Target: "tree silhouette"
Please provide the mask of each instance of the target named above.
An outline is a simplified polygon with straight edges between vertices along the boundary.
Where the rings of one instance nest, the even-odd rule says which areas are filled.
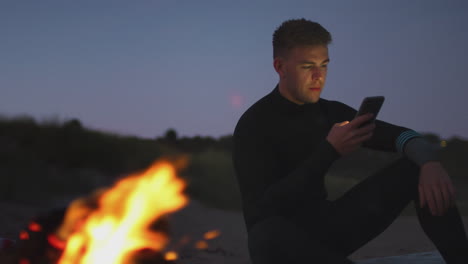
[[[175,143],[177,141],[178,137],[176,130],[172,128],[171,128],[166,131],[164,136],[164,140],[170,143]]]

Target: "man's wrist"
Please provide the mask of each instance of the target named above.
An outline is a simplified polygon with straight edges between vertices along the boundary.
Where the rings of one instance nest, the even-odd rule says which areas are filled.
[[[436,162],[440,161],[439,154],[440,147],[436,145],[429,142],[421,137],[411,139],[405,144],[404,153],[409,159],[416,163],[420,166],[422,166],[430,162]]]
[[[342,154],[332,141],[329,141],[331,140],[327,137],[325,140],[331,147],[334,151],[338,157],[342,156]]]

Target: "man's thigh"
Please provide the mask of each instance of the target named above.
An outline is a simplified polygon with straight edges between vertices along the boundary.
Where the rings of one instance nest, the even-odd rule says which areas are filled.
[[[364,180],[356,185],[341,197],[331,203],[330,209],[326,217],[326,224],[323,231],[324,233],[323,238],[332,246],[339,249],[344,252],[346,256],[352,253],[383,232],[398,216],[411,200],[417,199],[417,188],[419,176],[419,167],[407,159],[403,158],[393,163]]]

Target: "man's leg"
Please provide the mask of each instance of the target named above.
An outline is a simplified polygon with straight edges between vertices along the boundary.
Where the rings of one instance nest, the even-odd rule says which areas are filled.
[[[323,237],[331,247],[343,252],[346,256],[352,253],[380,234],[395,220],[410,201],[414,201],[421,226],[448,264],[468,263],[468,243],[461,218],[456,207],[450,209],[448,213],[443,216],[432,216],[426,207],[420,209],[418,197],[419,167],[407,159],[402,158],[359,183],[340,198],[332,203],[328,216],[327,223],[324,227]]]
[[[310,263],[337,264],[352,264],[353,262],[346,258],[343,254],[326,247],[322,242],[317,240],[317,236],[313,236],[293,223],[282,217],[271,217],[253,226],[249,233],[248,245],[251,259],[253,264],[306,264]]]
[[[419,221],[423,230],[435,245],[445,260],[447,264],[457,264],[468,263],[468,242],[462,220],[457,207],[451,207],[446,214],[439,216],[432,216],[427,207],[421,209],[418,202],[415,205]]]

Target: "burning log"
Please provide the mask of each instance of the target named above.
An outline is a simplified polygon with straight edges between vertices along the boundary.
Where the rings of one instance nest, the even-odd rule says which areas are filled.
[[[56,263],[62,252],[62,248],[57,247],[57,244],[49,243],[48,238],[49,235],[54,233],[56,229],[61,223],[66,210],[66,208],[62,208],[60,209],[56,209],[45,214],[42,214],[32,219],[30,223],[26,229],[20,232],[19,236],[20,240],[18,244],[17,253],[17,262],[15,263],[22,264],[47,263]]]
[[[140,174],[134,174],[120,180],[112,188],[100,190],[86,197],[80,198],[72,202],[68,208],[59,209],[37,217],[28,225],[27,229],[21,232],[17,256],[17,264],[91,264],[102,263],[117,264],[174,263],[178,255],[174,252],[163,252],[169,240],[169,224],[166,216],[186,205],[188,199],[181,193],[186,184],[176,177],[174,167],[168,163],[156,163],[147,170]]]
[[[16,259],[15,263],[22,264],[54,264],[58,262],[67,244],[57,235],[61,225],[64,221],[67,208],[60,209],[56,209],[45,214],[40,215],[32,219],[32,220],[26,229],[20,232],[20,240],[16,249]],[[164,264],[174,264],[175,258],[170,254],[164,255],[160,252],[155,252],[147,249],[143,249],[134,253],[134,261],[129,263],[141,264],[150,263],[155,264],[159,263]],[[150,229],[156,232],[162,232],[166,234],[170,232],[168,219],[161,219],[154,222]]]

